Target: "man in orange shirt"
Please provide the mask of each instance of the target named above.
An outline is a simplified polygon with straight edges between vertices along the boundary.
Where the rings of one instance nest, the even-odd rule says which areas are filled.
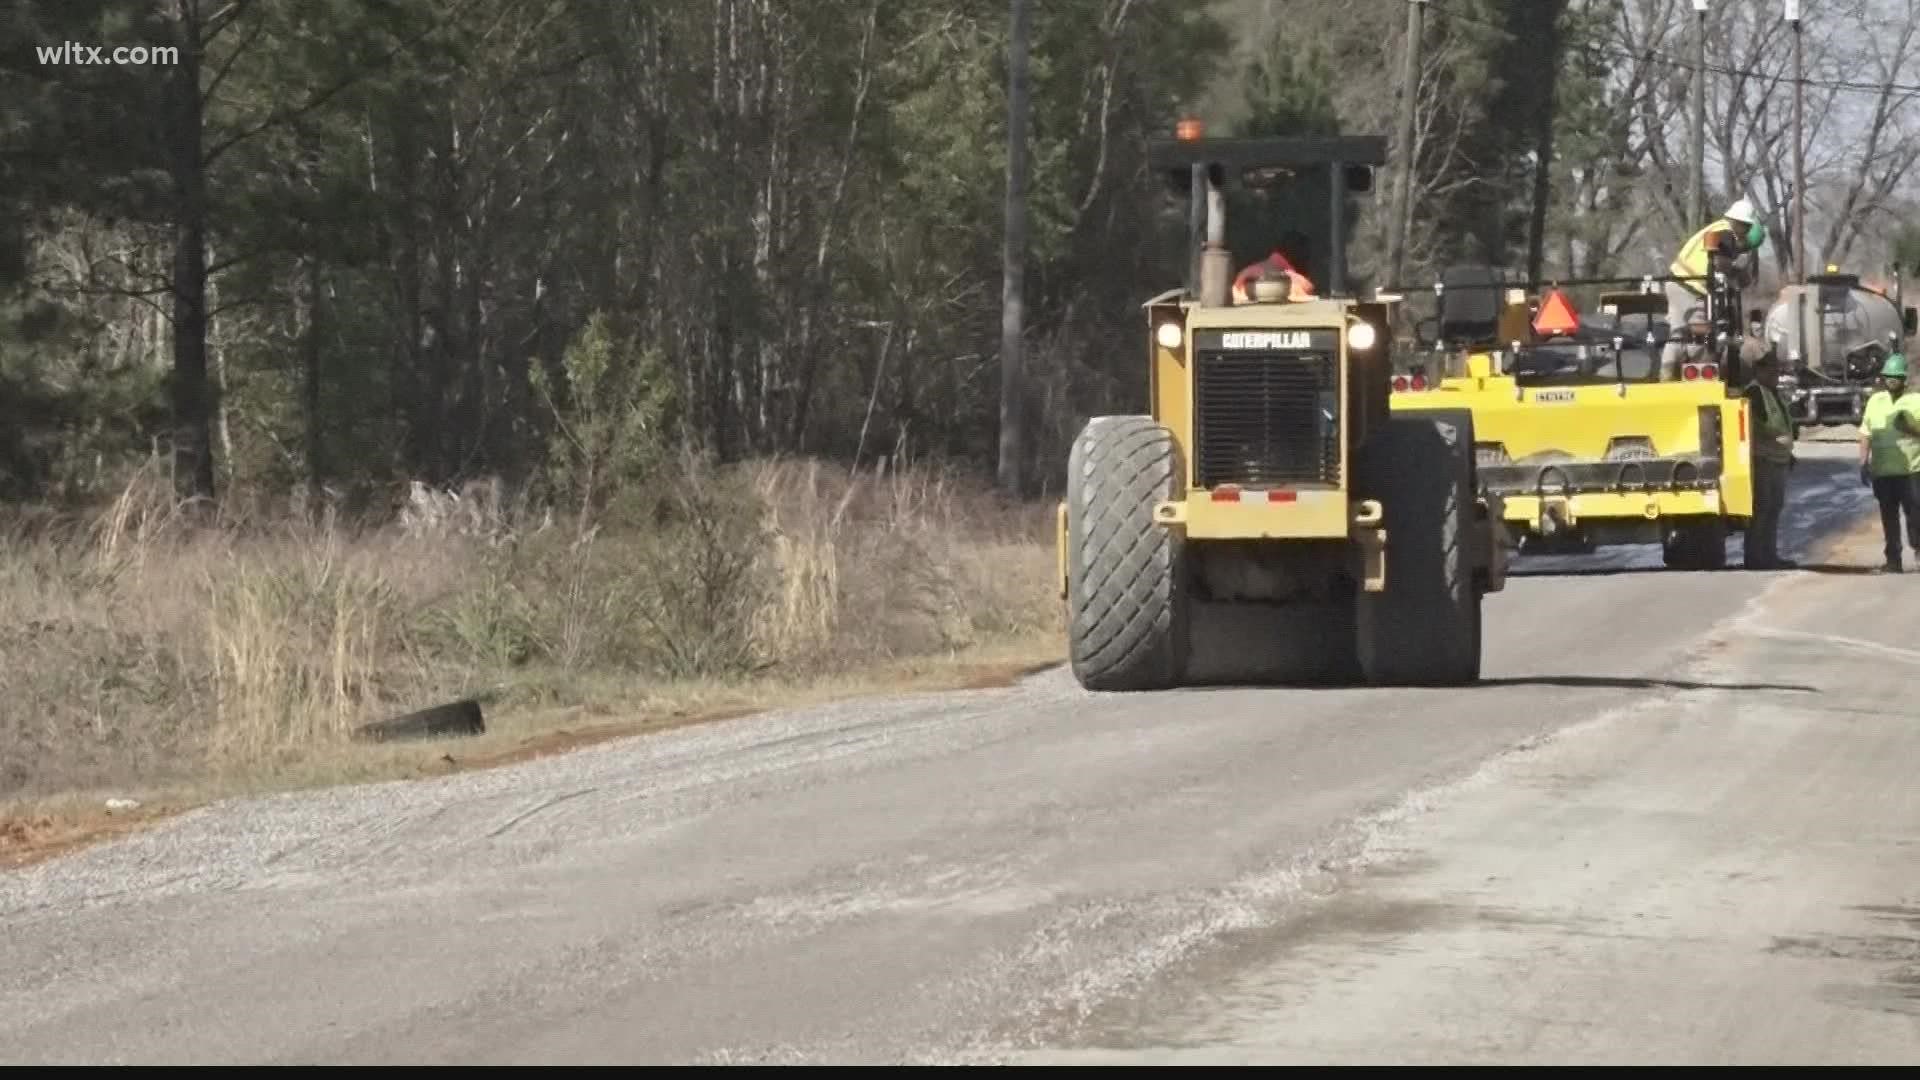
[[[1238,302],[1251,302],[1255,299],[1254,286],[1257,281],[1284,278],[1289,281],[1289,301],[1298,302],[1315,298],[1315,288],[1309,277],[1295,266],[1289,255],[1298,254],[1301,246],[1299,234],[1289,234],[1266,258],[1243,268],[1236,277],[1231,288]]]

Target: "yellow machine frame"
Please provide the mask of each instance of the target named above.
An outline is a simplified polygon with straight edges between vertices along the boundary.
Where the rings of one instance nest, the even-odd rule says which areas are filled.
[[[1217,335],[1282,335],[1317,349],[1336,348],[1343,413],[1361,428],[1340,444],[1339,484],[1293,485],[1281,491],[1242,490],[1231,485],[1211,489],[1201,486],[1194,456],[1185,457],[1184,498],[1156,503],[1153,519],[1193,540],[1346,539],[1360,545],[1365,556],[1364,589],[1377,592],[1383,587],[1385,538],[1380,503],[1351,497],[1353,442],[1364,438],[1369,411],[1380,417],[1380,408],[1368,408],[1385,376],[1384,360],[1357,354],[1353,342],[1383,340],[1386,322],[1384,306],[1322,300],[1300,302],[1242,302],[1223,307],[1207,307],[1178,288],[1147,301],[1151,411],[1183,447],[1195,446],[1192,343]],[[1058,587],[1063,598],[1067,591],[1067,529],[1065,503],[1057,509]],[[1499,590],[1502,576],[1496,566],[1492,588]]]
[[[1507,371],[1508,351],[1483,346],[1466,349],[1455,368],[1419,391],[1396,390],[1391,399],[1394,411],[1466,408],[1473,413],[1481,481],[1500,496],[1504,521],[1526,550],[1583,552],[1615,544],[1674,543],[1676,532],[1706,547],[1699,557],[1668,561],[1714,567],[1724,563],[1724,535],[1746,528],[1753,506],[1750,423],[1746,401],[1715,376],[1677,382],[1606,381],[1580,385],[1524,386]],[[1522,292],[1502,298],[1501,337],[1527,346],[1540,343],[1527,318],[1530,298]],[[1640,292],[1602,293],[1602,311],[1664,313],[1665,298]]]
[[[1350,306],[1328,301],[1296,303],[1243,303],[1223,308],[1203,307],[1173,290],[1146,305],[1153,334],[1150,389],[1154,415],[1170,427],[1183,446],[1195,446],[1193,373],[1186,339],[1171,349],[1158,340],[1162,325],[1185,326],[1184,334],[1198,341],[1210,335],[1247,334],[1303,335],[1316,348],[1337,348],[1340,399],[1352,403],[1357,396],[1350,346],[1357,335],[1373,341],[1380,328],[1355,314]],[[1197,462],[1187,461],[1188,496],[1183,500],[1157,506],[1156,519],[1183,527],[1188,537],[1199,539],[1290,539],[1359,537],[1373,532],[1381,514],[1379,504],[1363,499],[1350,504],[1351,438],[1340,444],[1340,484],[1323,487],[1295,487],[1281,494],[1240,492],[1227,499],[1198,486]],[[1344,411],[1364,415],[1364,411],[1348,407]]]

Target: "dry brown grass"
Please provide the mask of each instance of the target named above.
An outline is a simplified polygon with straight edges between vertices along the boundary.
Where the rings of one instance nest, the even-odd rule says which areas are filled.
[[[0,819],[60,832],[58,806],[96,806],[107,794],[166,799],[466,767],[746,709],[892,688],[977,684],[1060,657],[1048,508],[1011,506],[935,470],[853,475],[811,462],[778,461],[700,477],[632,527],[549,520],[506,521],[483,535],[307,523],[191,525],[151,474],[137,478],[111,508],[82,526],[18,525],[0,543],[0,759]],[[348,740],[357,724],[465,696],[485,702],[488,734],[429,747],[371,747]]]

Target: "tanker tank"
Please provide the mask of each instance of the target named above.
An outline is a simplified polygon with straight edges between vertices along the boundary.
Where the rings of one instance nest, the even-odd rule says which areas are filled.
[[[1782,361],[1780,389],[1796,425],[1858,424],[1883,361],[1912,330],[1912,307],[1902,310],[1893,298],[1861,284],[1857,275],[1830,273],[1809,277],[1806,286],[1787,284],[1766,315],[1764,333]],[[1802,336],[1800,322],[1804,315],[1806,334]]]

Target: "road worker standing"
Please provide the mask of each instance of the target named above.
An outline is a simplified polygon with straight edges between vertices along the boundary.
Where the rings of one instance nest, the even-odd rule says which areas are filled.
[[[1778,555],[1778,531],[1786,499],[1789,473],[1794,464],[1794,438],[1787,410],[1777,391],[1778,356],[1770,351],[1754,356],[1750,380],[1744,391],[1752,428],[1753,516],[1744,538],[1744,567],[1755,570],[1795,568],[1798,564]]]
[[[1885,558],[1883,572],[1903,573],[1902,517],[1904,513],[1906,544],[1920,554],[1920,394],[1908,393],[1905,355],[1896,353],[1888,357],[1881,372],[1884,389],[1875,392],[1866,403],[1861,426],[1860,447],[1862,479],[1872,487],[1881,515]]]

